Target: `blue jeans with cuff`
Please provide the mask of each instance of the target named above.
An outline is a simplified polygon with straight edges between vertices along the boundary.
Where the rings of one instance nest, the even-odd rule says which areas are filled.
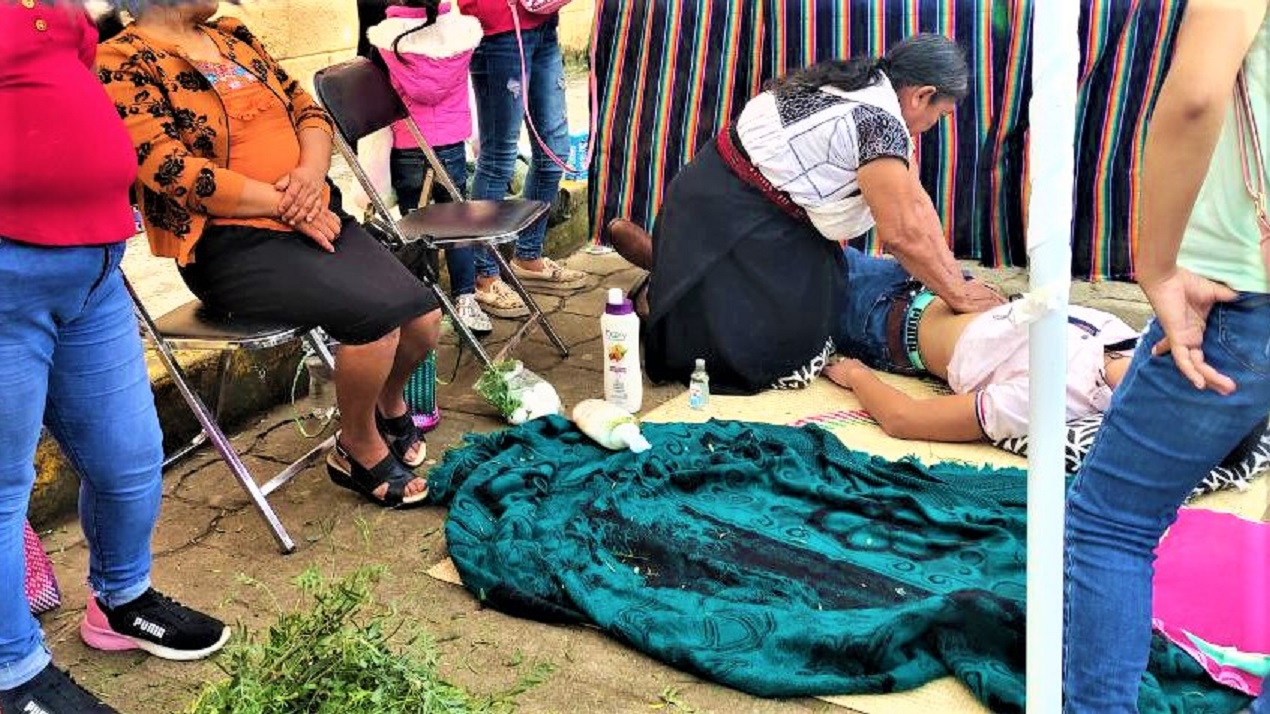
[[[1066,518],[1064,656],[1064,711],[1068,714],[1136,714],[1139,684],[1149,658],[1154,550],[1191,490],[1270,412],[1270,295],[1244,293],[1234,302],[1215,306],[1208,319],[1203,348],[1206,362],[1235,381],[1238,389],[1228,396],[1194,388],[1179,372],[1171,355],[1152,357],[1150,350],[1164,334],[1153,321],[1107,411],[1099,433],[1070,490]],[[1253,714],[1270,714],[1270,693],[1265,693],[1252,705]],[[1266,563],[1248,562],[1251,568],[1266,568]]]
[[[472,194],[475,199],[502,199],[507,195],[517,158],[524,111],[522,65],[516,32],[485,36],[474,52],[470,69],[475,92],[480,138],[480,150],[477,161]],[[553,18],[542,25],[522,32],[528,88],[529,114],[543,142],[562,161],[568,156],[569,145],[564,69],[557,33],[558,18]],[[556,200],[563,170],[546,156],[530,133],[532,158],[522,193],[524,198],[542,201],[550,205]],[[519,234],[514,255],[521,260],[534,260],[542,256],[547,223],[546,215]]]
[[[42,424],[50,431],[80,476],[79,516],[89,547],[89,585],[108,607],[123,605],[144,593],[150,587],[151,535],[160,510],[162,439],[136,321],[119,266],[125,244],[90,247],[38,247],[0,237],[0,409],[0,690],[16,688],[38,674],[50,660],[38,623],[30,614],[24,592],[23,526],[35,474],[33,464]]]
[[[848,246],[844,248],[847,276],[847,294],[840,299],[839,315],[834,340],[839,351],[846,356],[858,359],[872,368],[887,371],[907,371],[908,359],[907,354],[891,355],[887,321],[892,303],[920,286],[896,260],[870,256],[855,248]]]
[[[397,197],[398,206],[403,215],[420,206],[422,187],[427,165],[423,152],[417,148],[392,148],[390,163],[391,182]],[[451,294],[456,297],[474,293],[477,274],[485,278],[499,275],[499,268],[488,247],[469,246],[444,250],[451,283]],[[452,181],[461,192],[467,194],[467,166],[465,145],[461,142],[433,147],[434,152]]]

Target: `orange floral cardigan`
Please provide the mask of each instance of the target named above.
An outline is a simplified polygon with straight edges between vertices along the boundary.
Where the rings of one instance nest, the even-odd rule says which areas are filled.
[[[194,248],[210,215],[226,214],[238,204],[247,178],[227,168],[229,154],[228,117],[212,85],[179,48],[157,44],[131,27],[98,47],[98,75],[124,121],[136,148],[139,165],[137,197],[153,254],[176,259],[182,265],[191,262]],[[251,72],[281,98],[297,132],[311,127],[333,132],[331,120],[299,83],[287,74],[240,20],[221,17],[204,25],[224,56]]]

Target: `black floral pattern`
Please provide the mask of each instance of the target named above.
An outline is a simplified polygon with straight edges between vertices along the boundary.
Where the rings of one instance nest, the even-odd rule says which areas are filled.
[[[142,194],[143,198],[142,203],[144,207],[143,215],[147,224],[160,227],[170,232],[179,238],[184,238],[190,234],[192,226],[192,216],[190,212],[178,203],[169,199],[165,196],[144,187]]]
[[[177,186],[179,180],[185,169],[185,162],[182,157],[175,155],[168,155],[159,166],[154,173],[154,180],[160,186],[166,188]]]
[[[203,168],[199,173],[194,184],[194,189],[195,195],[201,199],[205,199],[213,195],[216,190],[216,185],[215,174],[211,169]]]
[[[201,91],[211,89],[211,85],[203,74],[199,72],[191,70],[186,70],[177,74],[175,80],[178,86],[189,91]]]

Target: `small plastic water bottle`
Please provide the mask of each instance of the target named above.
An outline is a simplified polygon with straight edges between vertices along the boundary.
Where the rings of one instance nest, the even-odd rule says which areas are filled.
[[[694,371],[691,375],[689,385],[689,407],[696,410],[703,410],[708,407],[710,398],[709,379],[704,359],[696,359]]]
[[[309,396],[324,402],[330,396],[326,394],[327,385],[333,380],[332,372],[318,355],[311,353],[304,355],[304,366],[308,374]]]

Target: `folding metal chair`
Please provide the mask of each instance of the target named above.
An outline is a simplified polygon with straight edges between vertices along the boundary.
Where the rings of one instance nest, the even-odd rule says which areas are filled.
[[[514,198],[501,200],[464,200],[389,81],[388,76],[368,59],[358,58],[319,71],[313,79],[316,95],[336,124],[335,142],[371,202],[369,228],[386,236],[391,243],[401,246],[420,242],[431,250],[479,245],[490,246],[502,273],[527,306],[530,314],[493,360],[500,360],[540,323],[541,327],[562,356],[567,356],[569,351],[544,313],[514,273],[497,246],[515,240],[519,233],[547,213],[550,206],[544,202]],[[355,148],[360,139],[403,119],[431,166],[431,176],[452,196],[452,202],[427,204],[397,220],[357,159]],[[469,345],[486,368],[493,362],[477,338],[458,317],[455,306],[432,273],[423,279],[437,296],[443,311],[450,317],[457,334]],[[429,194],[425,181],[425,197]]]
[[[329,370],[334,368],[334,360],[322,334],[316,329],[228,318],[208,312],[198,300],[193,300],[155,320],[148,313],[131,284],[125,279],[125,284],[130,295],[144,336],[157,352],[165,368],[201,426],[201,431],[192,441],[164,461],[165,468],[210,440],[265,522],[284,554],[294,552],[295,544],[266,498],[335,445],[335,437],[331,436],[305,454],[262,485],[257,483],[219,424],[222,401],[229,375],[228,362],[233,352],[266,349],[302,339]],[[173,350],[221,351],[219,380],[215,409],[209,409],[190,383],[174,356]]]

